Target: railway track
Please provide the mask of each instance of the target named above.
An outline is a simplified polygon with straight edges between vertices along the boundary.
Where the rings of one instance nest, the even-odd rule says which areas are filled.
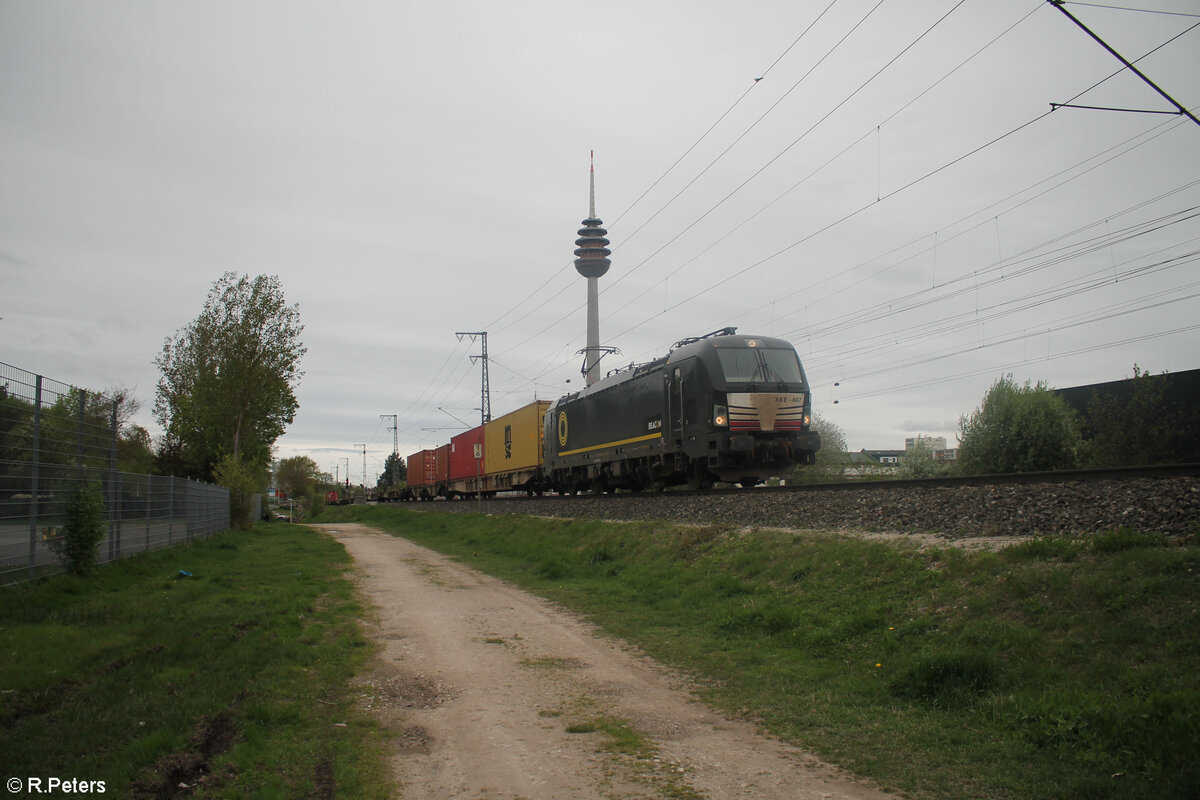
[[[690,523],[813,529],[855,529],[900,533],[936,533],[949,538],[990,536],[1083,535],[1120,527],[1178,537],[1200,533],[1200,463],[1151,467],[908,480],[869,481],[720,490],[704,492],[624,493],[574,496],[498,497],[486,500],[432,501],[409,507],[432,512],[467,512],[635,520],[664,520]]]

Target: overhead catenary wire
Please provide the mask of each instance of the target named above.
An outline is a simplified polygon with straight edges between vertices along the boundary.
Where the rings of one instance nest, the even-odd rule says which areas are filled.
[[[1118,60],[1162,97],[1175,107],[1182,114],[1200,126],[1200,119],[1176,100],[1148,76],[1137,68],[1134,63],[1128,60],[1066,9],[1064,0],[1047,0],[1048,3],[1056,8]]]
[[[627,334],[665,313],[676,309],[720,287],[773,260],[817,236],[855,217],[878,204],[891,198],[931,178],[945,170],[1019,132],[1054,113],[1053,108],[1019,125],[1005,133],[951,160],[873,201],[859,207],[828,224],[789,244],[681,300],[635,325],[620,332],[618,336]]]
[[[951,333],[1001,319],[1067,298],[1178,267],[1193,261],[1197,251],[1169,256],[1149,264],[1139,263],[1149,256],[1162,255],[1181,244],[1193,243],[1200,240],[1200,235],[1186,242],[1174,244],[1150,253],[1126,260],[1117,266],[1133,266],[1118,274],[1106,265],[1080,278],[1063,282],[1021,296],[966,310],[954,315],[922,318],[910,326],[867,335],[842,345],[836,351],[808,359],[809,366],[818,368],[827,362],[844,359],[849,356],[885,359],[891,349],[915,341],[936,341]],[[1034,271],[1048,268],[1104,248],[1108,243],[1081,254],[1074,254],[1068,258],[1055,258],[1052,262],[1034,264],[1014,275],[994,276],[981,283],[959,285],[954,291],[934,298],[939,302],[1006,281],[1016,280]],[[902,304],[874,318],[863,316],[850,322],[850,327],[920,309],[925,303]],[[1132,305],[1137,301],[1129,299],[1113,306]],[[824,335],[834,333],[834,329],[827,329]],[[1171,287],[1170,292],[1178,291],[1179,287]]]
[[[1200,293],[1183,293],[1189,289],[1194,289],[1200,282],[1192,282],[1159,290],[1138,298],[1131,298],[1123,294],[1121,300],[1108,305],[1071,315],[1046,328],[991,337],[977,346],[939,351],[916,358],[896,358],[886,349],[871,349],[872,359],[865,361],[861,356],[869,347],[869,342],[858,342],[859,356],[854,349],[825,353],[823,359],[831,364],[855,363],[860,369],[850,373],[838,371],[844,387],[848,378],[856,382],[898,369],[931,364],[1006,344],[1034,339],[1091,323],[1110,323],[1119,317],[1195,300]],[[1061,284],[1059,289],[1067,293],[1088,291],[1108,285],[1125,284],[1132,279],[1193,264],[1200,260],[1200,250],[1173,254],[1147,264],[1136,263],[1156,254],[1146,253],[1123,263],[1136,265],[1121,273],[1111,274],[1107,264],[1094,271],[1093,277],[1080,279],[1075,285]],[[941,327],[931,323],[927,332],[919,338],[923,341],[941,341],[950,333],[963,327],[949,325]],[[1156,337],[1158,333],[1108,342],[1105,349]],[[1022,301],[1033,307],[1056,299],[1026,295]],[[1197,218],[1194,208],[1181,211],[1172,224]],[[1162,254],[1189,242],[1200,241],[1200,235],[1187,241],[1174,243],[1156,252]],[[873,396],[883,392],[869,391],[847,396],[843,391],[841,402],[851,398]],[[1181,335],[1195,329],[1187,326],[1165,332],[1161,335]],[[1098,241],[1088,250],[1093,253],[1104,249],[1108,242]],[[812,368],[821,369],[819,359],[808,358],[805,362]],[[901,387],[892,384],[890,389],[907,388],[912,384],[906,383]],[[996,366],[972,374],[994,371]],[[1056,290],[1048,289],[1043,294],[1051,294]],[[884,362],[879,367],[871,362]]]
[[[1073,5],[1131,12],[1185,17],[1200,18],[1200,14],[1140,8],[1083,2],[1076,0],[1066,0],[1066,4]]]
[[[1011,334],[986,343],[957,348],[905,361],[893,361],[883,366],[855,373],[848,373],[842,384],[847,380],[855,380],[921,365],[928,365],[951,357],[1009,344],[1064,331],[1091,324],[1111,322],[1115,318],[1143,311],[1151,310],[1175,303],[1193,300],[1200,297],[1200,291],[1184,296],[1176,296],[1157,302],[1103,316],[1097,316],[1060,323],[1030,332],[1026,330],[1018,334]],[[1141,339],[1146,336],[1137,336],[1109,341],[1109,346],[1117,346]],[[1175,330],[1171,333],[1200,328],[1200,324]],[[1200,261],[1200,258],[1192,257],[1191,262]]]
[[[683,159],[686,155],[692,151],[698,143],[708,136],[717,125],[722,120],[728,115],[731,110],[737,106],[746,95],[757,83],[756,82],[750,86],[728,109],[720,115],[716,121],[704,132],[699,139],[686,149],[682,155],[676,159],[677,160],[653,182],[650,187],[643,191],[639,197],[616,218],[619,219],[626,214],[644,198],[649,191],[660,183]],[[549,278],[538,287],[528,296],[507,312],[503,314],[494,321],[490,327],[494,327],[503,319],[516,311],[516,309],[522,306],[539,293],[555,279],[565,272],[569,270],[571,263],[569,262],[564,265]],[[768,72],[789,52],[812,27],[822,18],[835,3],[830,3],[813,22],[809,26],[807,29],[788,46],[764,72],[764,76]],[[571,288],[570,283],[557,291],[550,297],[545,300],[533,309],[531,310],[534,311],[539,310],[560,296]],[[999,36],[992,40],[993,42],[1002,37],[1006,33],[1013,27],[1023,21],[1041,6],[1041,2],[1033,7],[1027,14],[1011,26]],[[612,282],[606,285],[603,291],[608,291],[608,289],[612,288],[623,279],[624,275],[622,275]],[[635,234],[643,228],[646,223],[643,224],[631,234],[626,237],[623,243],[628,241]],[[515,320],[507,324],[499,329],[502,330],[515,324]],[[936,83],[929,87],[918,96],[918,98],[926,92],[938,84]],[[519,347],[524,344],[527,343],[528,339],[516,345],[512,349]],[[1179,16],[1200,16],[1200,15],[1176,14]],[[1146,9],[1124,9],[1126,10],[1149,11]],[[903,107],[892,114],[893,116],[903,110]],[[553,324],[557,324],[562,321],[562,317]],[[758,121],[761,121],[762,117],[761,117],[753,124],[757,124]],[[1082,95],[1091,89],[1079,93]],[[615,248],[622,246],[619,242]],[[975,55],[982,51],[982,47],[981,50],[977,51]],[[1114,75],[1119,73],[1122,70],[1118,70]],[[1096,5],[1094,4],[1080,4],[1083,5]],[[1172,12],[1158,12],[1161,13],[1174,13]],[[943,76],[943,79],[950,74],[948,72],[947,76]],[[1069,105],[1067,104],[1055,104],[1058,105]],[[985,48],[991,44],[989,41],[989,45],[985,45]],[[915,102],[916,98],[910,102]],[[1112,7],[1116,9],[1120,7]],[[792,88],[796,88],[794,84]],[[875,10],[873,7],[872,12]],[[955,9],[951,9],[952,12]],[[891,117],[887,118],[891,120]],[[746,133],[744,131],[742,135]],[[711,162],[708,166],[711,166]],[[673,201],[676,198],[672,198]],[[628,272],[624,273],[628,275]],[[574,309],[576,312],[578,309]],[[707,171],[708,167],[705,168]],[[1095,88],[1094,86],[1090,88]]]
[[[1178,119],[1137,134],[1099,153],[1090,155],[1050,176],[1011,193],[1007,196],[969,213],[938,229],[944,244],[966,235],[1033,201],[1042,197],[1146,145],[1182,124]],[[801,294],[807,295],[805,305],[783,315],[784,318],[813,306],[823,304],[838,295],[850,290],[930,251],[932,246],[914,252],[902,260],[883,267],[841,287],[820,295],[813,295],[813,290],[840,277],[844,277],[882,259],[905,251],[935,234],[927,231],[873,258],[826,276],[747,312],[751,314]],[[1196,183],[1192,182],[1158,195],[1154,200],[1163,199]],[[1110,216],[1117,216],[1142,206],[1138,205]],[[1000,210],[1002,206],[1018,199],[1022,199]],[[974,224],[967,225],[968,221],[979,218]]]
[[[914,182],[906,185],[906,186],[889,193],[885,196],[881,191],[877,198],[877,202],[885,199],[888,197],[894,196],[897,192],[901,191],[906,188],[913,185],[921,180],[929,177],[936,172],[931,172],[919,178]],[[670,306],[669,309],[664,309],[664,313],[667,310],[674,310],[679,308],[683,306],[686,300],[684,302],[676,303]],[[997,139],[993,139],[986,145],[983,146],[986,147],[999,141],[1005,137],[998,137]],[[957,163],[957,159],[955,162],[950,162],[942,166],[941,169],[944,169]],[[962,156],[958,160],[968,157],[972,155],[976,152],[978,152],[978,150],[966,154]],[[529,379],[525,375],[521,375],[512,370],[511,371],[515,374],[520,376],[522,378]],[[537,372],[536,370],[528,369],[524,371],[528,374],[529,373]],[[567,288],[559,292],[555,295],[556,297],[561,295],[562,291],[565,291],[571,287],[565,287]],[[550,353],[548,358],[552,360],[555,356],[555,353]],[[513,347],[505,352],[511,352],[517,348]],[[1016,131],[1014,130],[1005,135],[1006,136],[1011,135]],[[618,336],[622,335],[633,329],[629,329],[621,334],[618,334]],[[1027,125],[1037,121],[1036,119],[1025,124]],[[701,295],[693,295],[693,299],[697,297]],[[1045,118],[1043,117],[1047,115],[1042,115],[1044,116],[1037,119]],[[708,288],[710,290],[716,286]],[[939,230],[943,230],[940,227]],[[539,378],[540,376],[534,376]],[[546,360],[545,358],[541,360]],[[925,90],[928,91],[928,88]],[[639,196],[639,200],[641,199]],[[1113,73],[1116,74],[1118,73]],[[928,87],[931,88],[933,87]],[[657,316],[659,315],[654,315]]]
[[[869,202],[797,240],[736,271],[679,301],[660,312],[622,331],[618,336],[629,333],[661,315],[691,302],[796,248],[815,237],[857,216],[867,210],[913,187],[950,167],[1019,132],[1050,115],[1054,111],[1048,111],[1029,120],[962,155],[930,171],[899,188],[886,194],[880,199]]]
[[[1030,363],[1029,358],[1018,361],[1013,361],[952,373],[944,373],[936,377],[910,382],[892,383],[865,391],[846,394],[839,398],[840,403],[892,394],[902,390],[921,388],[959,381],[966,378],[1003,372]],[[1057,360],[1162,338],[1200,331],[1200,323],[1121,339],[1081,347],[1033,360],[1038,361]],[[1045,335],[1045,330],[1026,336],[1038,336]],[[817,402],[818,407],[826,404],[823,402]]]
[[[982,150],[987,148],[995,144],[1013,134],[1028,126],[1033,124],[1050,115],[1056,109],[1053,107],[1051,107],[1050,111],[1044,113],[1008,132],[984,144],[977,148],[962,155],[955,159],[945,163],[936,169],[931,171],[904,185],[892,191],[885,195],[877,196],[877,202],[883,200],[887,199],[892,196],[904,191],[922,182],[944,170],[956,164],[961,161],[974,155]],[[800,242],[794,243],[788,247],[769,256],[761,261],[757,262],[749,267],[739,272],[732,276],[730,276],[719,282],[698,293],[691,295],[683,300],[678,302],[675,304],[666,306],[661,313],[653,315],[652,317],[630,328],[628,328],[621,332],[618,336],[624,335],[634,330],[652,319],[677,308],[693,300],[722,285],[729,282],[734,279],[742,276],[746,272],[772,259],[795,246],[800,243],[807,240],[810,236]],[[1192,29],[1191,27],[1186,30],[1181,32],[1175,36],[1168,40],[1160,44],[1140,57],[1134,62],[1139,61],[1156,52],[1177,39]],[[1106,81],[1119,74],[1124,70],[1120,69],[1115,71],[1081,92],[1075,95],[1072,99],[1072,101],[1083,95],[1102,84]],[[871,203],[856,210],[836,221],[833,225],[839,224],[839,223],[851,218],[866,210],[871,207]],[[1037,8],[1041,7],[1039,3],[1039,6],[1035,6],[1031,11],[1007,29],[1006,29],[1005,33],[1007,33],[1030,16],[1031,16],[1033,12],[1037,10]],[[955,6],[940,19],[938,21],[933,27],[940,23],[947,16],[959,6]],[[870,134],[870,130],[868,130],[866,134],[865,132],[856,142],[861,140]],[[982,48],[980,52],[984,49],[989,46],[997,40],[994,39]],[[617,284],[620,279],[616,280],[607,287],[611,288]],[[817,233],[822,233],[826,230],[828,230],[828,227],[817,231]],[[904,106],[905,108],[912,103],[916,101],[914,100]],[[693,227],[699,220],[698,221],[692,223]],[[643,292],[639,297],[645,294],[647,292]],[[699,219],[703,219],[703,216],[706,216],[708,212]],[[728,199],[728,196],[721,201],[724,202],[724,199]],[[850,148],[848,148],[842,151],[844,152]],[[908,46],[911,47],[912,43]],[[904,50],[907,51],[908,47]],[[895,114],[891,115],[895,117]],[[887,118],[891,120],[891,117]],[[677,236],[674,238],[678,238],[678,234]],[[674,271],[671,275],[674,275]],[[904,51],[900,54],[902,55]],[[675,272],[678,272],[678,268],[677,270]],[[929,29],[932,30],[932,27]],[[1194,28],[1195,26],[1191,26]],[[735,192],[737,191],[735,188]],[[753,214],[751,218],[753,218]],[[645,263],[644,261],[641,263]],[[953,72],[954,70],[950,71]]]
[[[1048,252],[1053,258],[1048,262],[1034,261],[1035,254],[1046,253],[1046,248],[1140,208],[1145,203],[1141,203],[1100,220],[1096,220],[996,262],[986,267],[946,281],[941,284],[866,307],[851,315],[841,315],[824,329],[809,324],[805,328],[787,332],[785,336],[818,336],[831,328],[870,321],[885,308],[908,307],[907,303],[931,296],[938,290],[944,291],[949,287],[959,286],[989,273],[1007,271],[1001,276],[1010,279],[1027,274],[1022,264],[1043,264],[1050,267],[1069,259],[1089,254],[1184,221],[1197,218],[1197,207],[1192,207],[1098,237],[1094,237],[1086,242],[1060,246]],[[1161,199],[1199,184],[1199,179],[1155,198]],[[939,295],[931,301],[922,301],[923,304],[945,298]]]

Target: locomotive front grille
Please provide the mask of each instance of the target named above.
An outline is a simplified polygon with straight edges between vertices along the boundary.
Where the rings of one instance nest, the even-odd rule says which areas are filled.
[[[799,431],[803,429],[805,397],[803,393],[729,393],[727,399],[729,418],[729,427],[731,432],[746,432]]]

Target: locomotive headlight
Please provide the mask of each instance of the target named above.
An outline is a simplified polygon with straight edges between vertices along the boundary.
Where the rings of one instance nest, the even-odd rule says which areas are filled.
[[[713,412],[713,421],[714,425],[724,427],[728,425],[728,411],[726,406],[722,405],[714,405]]]

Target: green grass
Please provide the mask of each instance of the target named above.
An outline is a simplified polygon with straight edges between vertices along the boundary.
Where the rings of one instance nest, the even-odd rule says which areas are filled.
[[[644,759],[652,757],[657,750],[644,735],[634,729],[628,721],[608,716],[600,716],[587,721],[568,725],[565,729],[567,733],[580,734],[601,733],[605,738],[599,749],[611,752],[634,756]]]
[[[604,629],[695,675],[705,697],[718,706],[759,720],[770,731],[853,771],[920,798],[1192,798],[1200,777],[1200,548],[1193,537],[1183,542],[1123,531],[1077,540],[1044,538],[998,553],[929,549],[820,533],[737,532],[729,528],[431,513],[376,507],[333,509],[324,519],[353,518],[440,550],[583,612]]]
[[[355,709],[347,681],[372,654],[355,621],[362,612],[344,575],[350,561],[342,546],[307,528],[263,523],[250,532],[225,532],[193,544],[135,557],[102,568],[87,581],[65,575],[0,589],[0,745],[6,776],[63,776],[105,781],[108,797],[168,797],[180,781],[202,785],[193,798],[390,797],[383,757],[383,733]]]

